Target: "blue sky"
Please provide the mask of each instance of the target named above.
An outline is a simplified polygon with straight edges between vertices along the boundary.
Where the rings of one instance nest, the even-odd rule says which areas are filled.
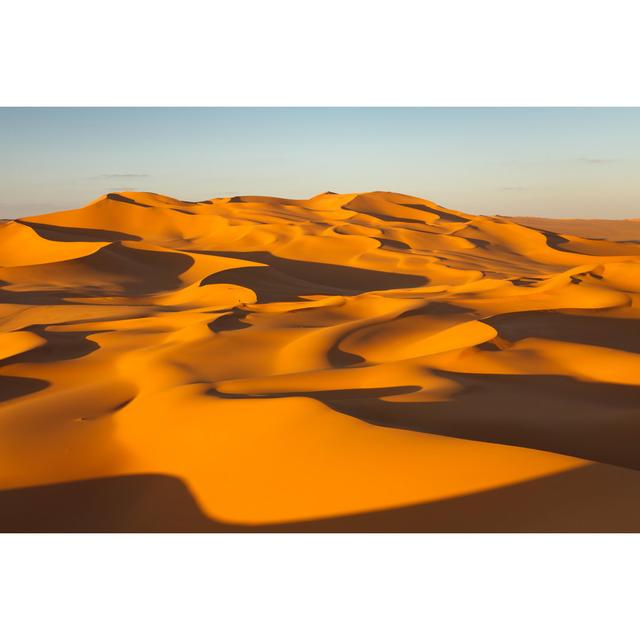
[[[177,108],[0,108],[0,218],[80,207],[100,195],[112,191],[151,191],[189,200],[240,194],[309,197],[323,191],[351,192],[374,190],[396,191],[428,198],[451,208],[474,213],[571,217],[640,217],[640,108]]]

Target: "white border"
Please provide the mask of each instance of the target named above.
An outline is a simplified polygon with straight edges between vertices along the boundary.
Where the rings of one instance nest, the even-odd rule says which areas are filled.
[[[640,104],[640,83],[636,82],[638,53],[638,4],[630,0],[541,0],[533,1],[493,0],[395,0],[392,4],[375,0],[331,0],[301,2],[294,0],[236,0],[232,2],[121,0],[93,4],[82,0],[24,0],[3,6],[2,16],[0,104],[7,106],[90,106],[145,105],[254,106],[349,105],[412,106],[635,106]]]
[[[8,536],[1,539],[0,558],[2,565],[0,633],[11,640],[49,638],[53,640],[176,639],[181,638],[345,640],[434,639],[518,640],[632,638],[636,628],[638,558],[637,537],[626,535],[576,536],[550,535],[501,536],[497,535],[286,535]]]

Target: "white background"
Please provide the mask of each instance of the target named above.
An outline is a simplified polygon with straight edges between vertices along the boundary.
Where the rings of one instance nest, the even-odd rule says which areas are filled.
[[[176,2],[115,0],[109,2],[20,0],[2,8],[0,105],[340,105],[639,106],[637,17],[633,1],[447,1],[431,2],[281,1]],[[0,536],[0,637],[11,639],[245,639],[281,638],[312,639],[564,639],[637,637],[637,577],[640,569],[638,536],[576,535],[236,535],[19,536]]]
[[[228,0],[222,3],[210,0],[117,0],[85,2],[78,0],[23,0],[5,4],[2,11],[0,103],[7,105],[383,105],[503,105],[638,105],[638,36],[637,3],[632,0],[519,0],[458,0],[382,2],[378,0]]]

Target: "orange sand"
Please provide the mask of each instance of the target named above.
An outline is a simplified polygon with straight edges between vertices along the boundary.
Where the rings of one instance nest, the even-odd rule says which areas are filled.
[[[83,208],[0,223],[0,490],[116,476],[162,474],[180,478],[206,516],[226,524],[263,525],[336,517],[422,504],[494,490],[590,466],[604,474],[610,468],[640,469],[640,331],[640,243],[624,241],[612,222],[599,240],[581,237],[572,226],[564,233],[536,221],[469,215],[399,193],[378,192],[361,194],[323,194],[307,200],[254,197],[219,198],[194,204],[151,193],[108,194]]]

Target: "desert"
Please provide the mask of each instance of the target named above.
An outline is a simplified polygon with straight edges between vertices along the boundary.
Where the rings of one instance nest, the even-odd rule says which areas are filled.
[[[572,220],[476,215],[456,211],[427,200],[393,192],[326,193],[304,200],[257,196],[229,196],[191,203],[146,191],[104,194],[83,208],[0,221],[0,531],[421,532],[640,531],[640,420],[640,220]]]

